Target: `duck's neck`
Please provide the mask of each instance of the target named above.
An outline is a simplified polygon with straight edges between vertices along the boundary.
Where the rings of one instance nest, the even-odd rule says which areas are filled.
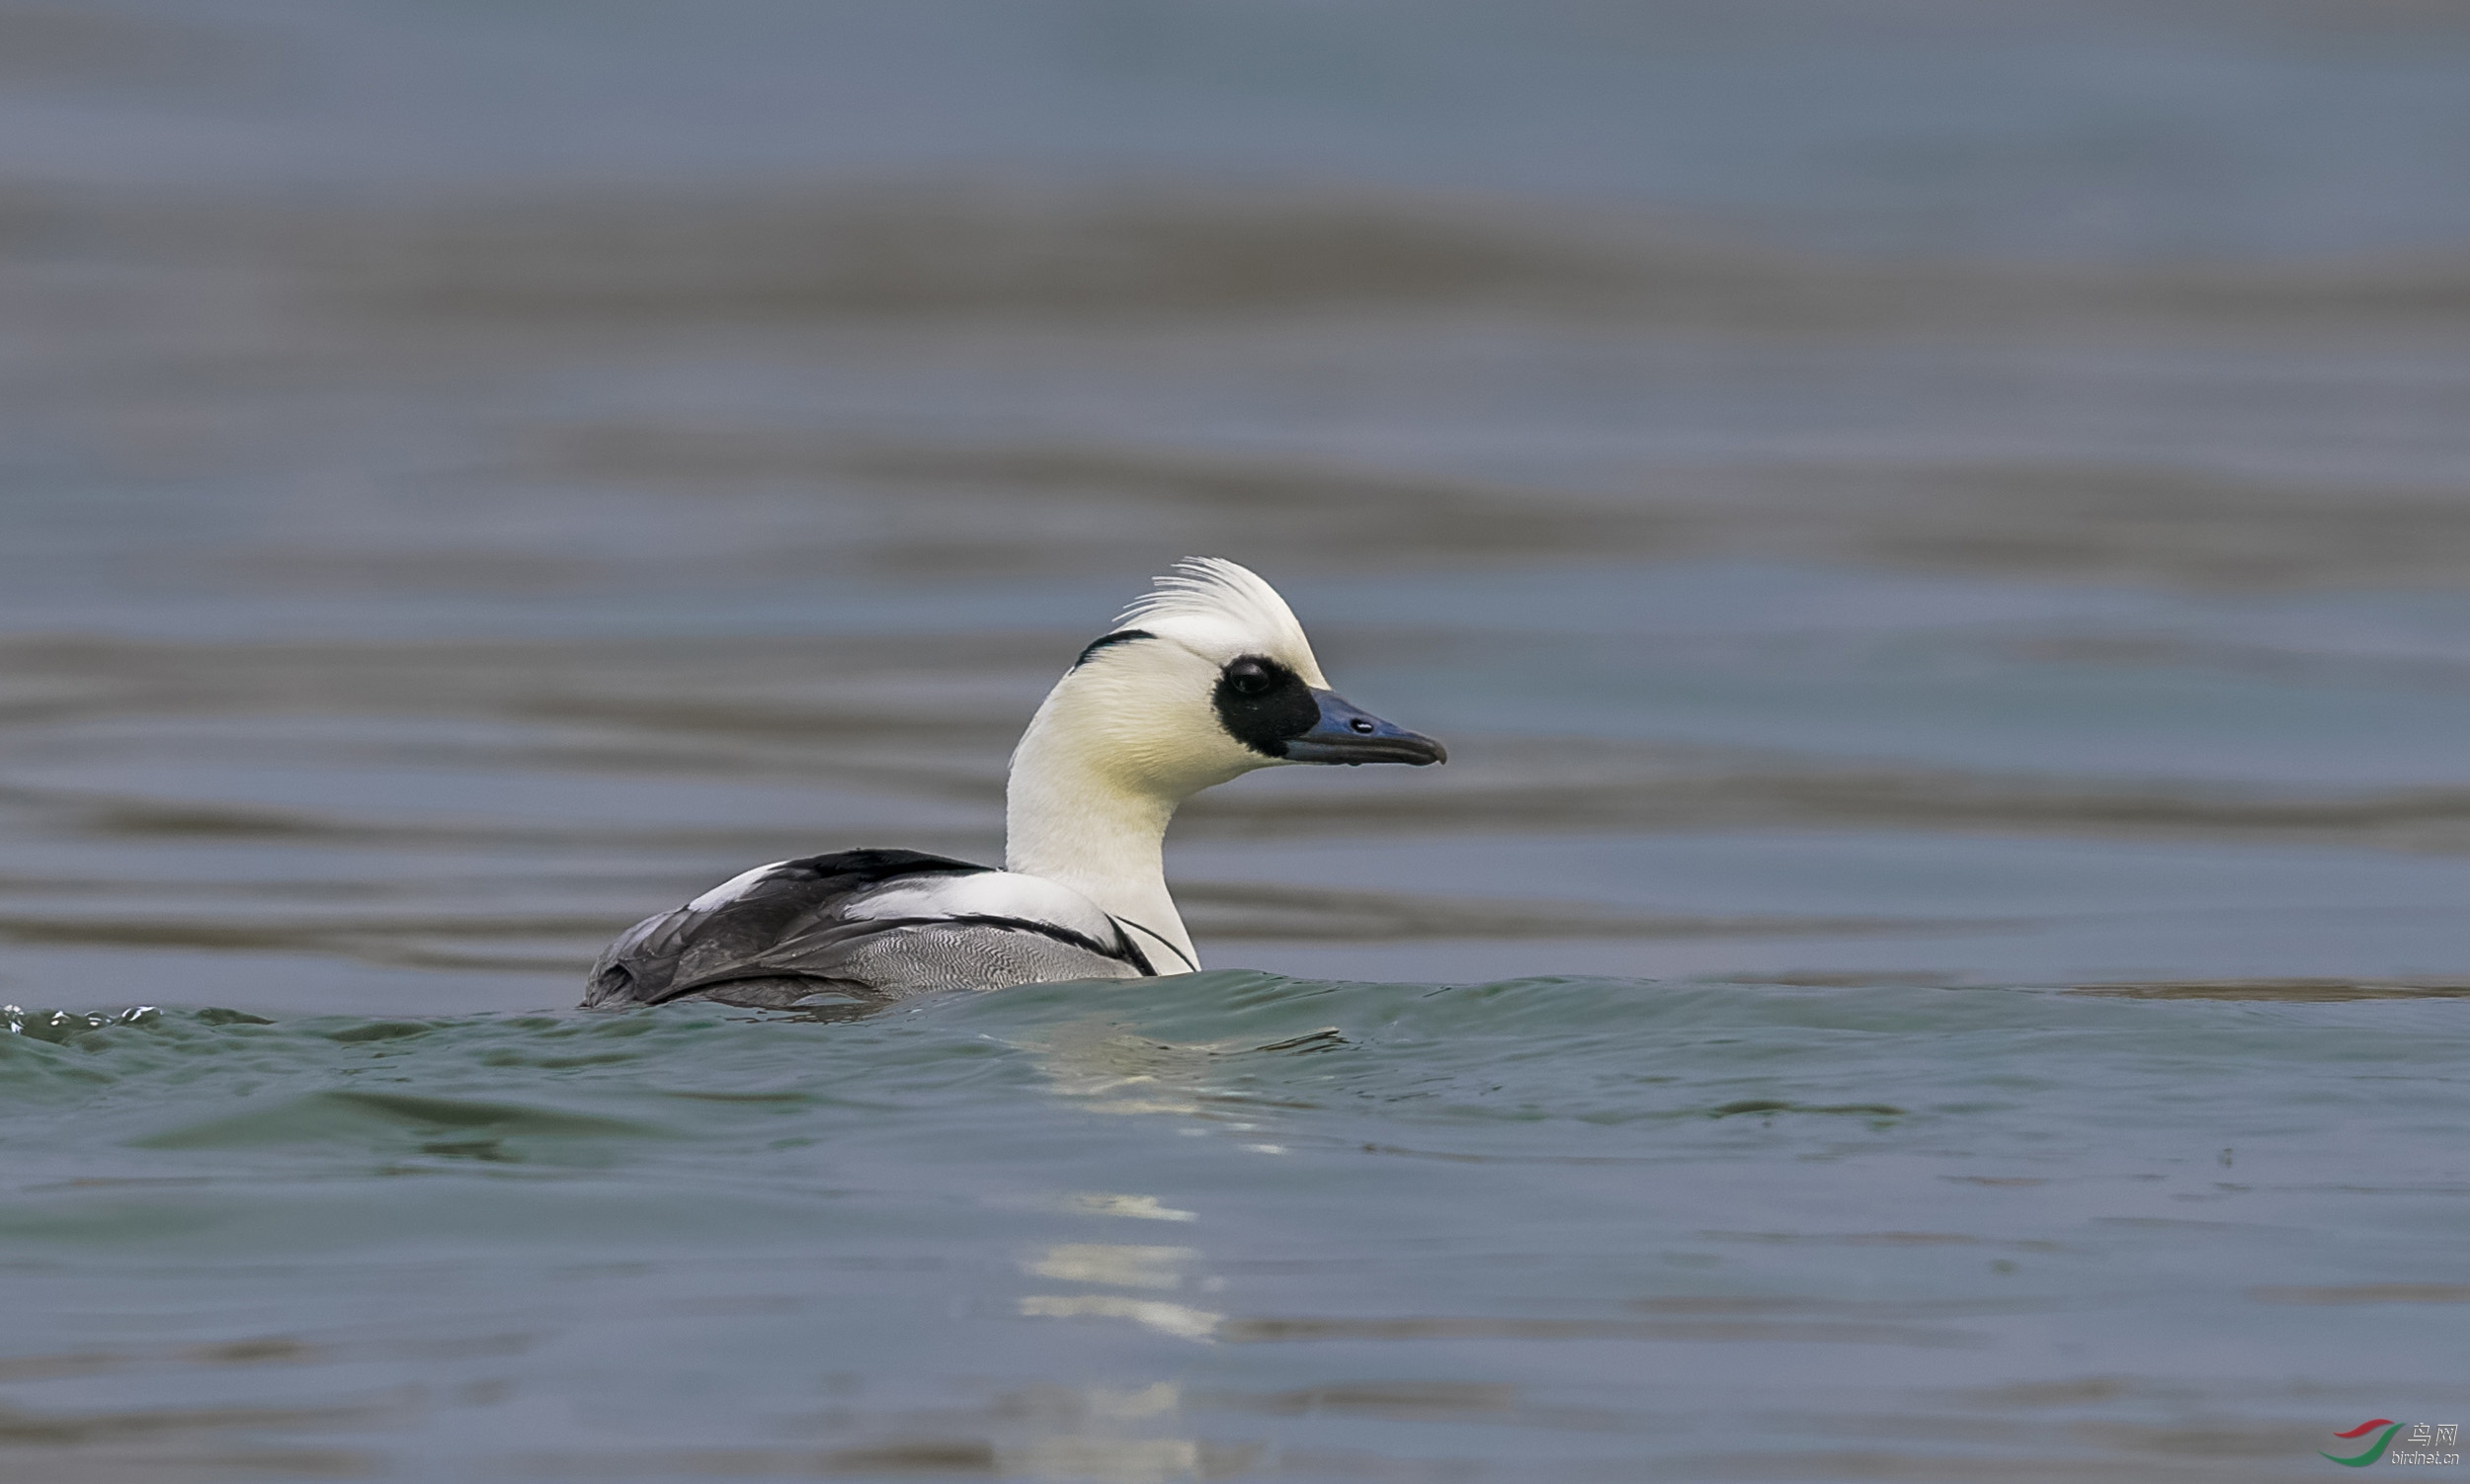
[[[1007,790],[1007,869],[1059,882],[1079,891],[1127,927],[1128,935],[1160,974],[1197,969],[1197,955],[1168,890],[1163,871],[1163,837],[1180,798],[1128,785],[1078,759],[1046,729],[1033,725],[1014,758]]]

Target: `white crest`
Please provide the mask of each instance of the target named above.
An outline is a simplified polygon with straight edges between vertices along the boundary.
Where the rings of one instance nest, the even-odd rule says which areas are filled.
[[[1175,562],[1171,572],[1154,580],[1153,590],[1132,602],[1117,618],[1115,626],[1141,628],[1226,650],[1223,659],[1252,652],[1286,663],[1314,686],[1326,686],[1302,627],[1281,596],[1266,581],[1238,563],[1217,557],[1190,557]]]

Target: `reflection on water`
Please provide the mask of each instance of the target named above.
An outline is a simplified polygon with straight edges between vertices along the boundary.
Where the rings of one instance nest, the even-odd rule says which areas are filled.
[[[0,1476],[67,1482],[176,1478],[2216,1480],[2296,1477],[2360,1417],[2450,1417],[2464,1293],[2458,1004],[2470,975],[2470,198],[2458,189],[2470,28],[2431,5],[1460,4],[465,7],[0,5],[0,1097],[13,1154],[0,1188]],[[1005,755],[1051,679],[1151,572],[1194,551],[1237,556],[1287,590],[1348,693],[1450,741],[1452,764],[1411,778],[1292,769],[1216,791],[1178,821],[1169,871],[1214,974],[802,1016],[567,1013],[607,936],[757,862],[870,842],[996,858]]]
[[[1029,1295],[1020,1300],[1020,1311],[1024,1316],[1059,1318],[1089,1317],[1127,1320],[1160,1333],[1196,1341],[1215,1339],[1226,1316],[1161,1300],[1138,1299],[1112,1295]]]

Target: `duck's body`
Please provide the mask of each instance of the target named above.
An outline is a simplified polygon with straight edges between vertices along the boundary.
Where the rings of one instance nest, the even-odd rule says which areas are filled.
[[[787,1007],[822,997],[890,998],[939,989],[991,988],[1067,979],[1134,977],[1158,971],[1121,926],[1078,893],[1043,879],[910,851],[857,850],[761,866],[669,913],[647,920],[615,943],[597,966],[586,1004],[656,1004],[691,996],[747,1006]]]
[[[1083,652],[1033,717],[1013,759],[1007,797],[1007,870],[902,850],[856,850],[760,866],[627,932],[596,963],[585,1006],[651,1005],[688,997],[774,1008],[825,1000],[893,998],[933,990],[1190,972],[1199,961],[1163,877],[1163,835],[1178,803],[1200,789],[1275,763],[1440,762],[1441,745],[1365,714],[1331,694],[1294,617],[1266,582],[1231,561],[1188,560]]]

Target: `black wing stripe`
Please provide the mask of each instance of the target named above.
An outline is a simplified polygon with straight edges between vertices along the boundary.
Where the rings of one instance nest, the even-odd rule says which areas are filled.
[[[848,893],[911,875],[961,875],[990,872],[993,867],[904,849],[867,848],[784,861],[763,884],[791,881],[828,882]]]

